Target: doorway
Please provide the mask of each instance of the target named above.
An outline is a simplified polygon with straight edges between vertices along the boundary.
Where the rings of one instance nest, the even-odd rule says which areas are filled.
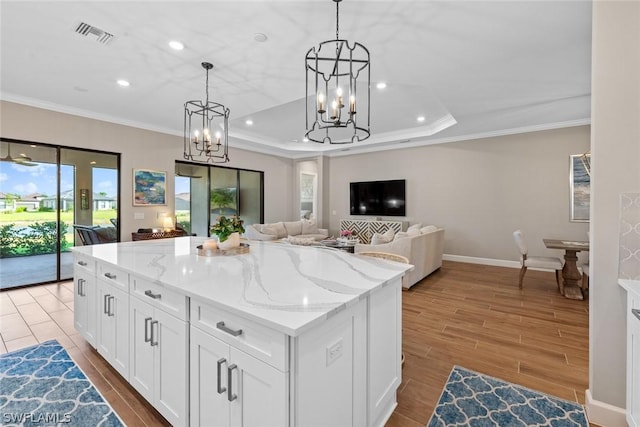
[[[0,289],[5,289],[72,279],[73,273],[71,247],[81,244],[74,232],[74,224],[96,225],[114,228],[111,219],[117,224],[119,196],[119,154],[80,149],[1,138],[0,146]]]

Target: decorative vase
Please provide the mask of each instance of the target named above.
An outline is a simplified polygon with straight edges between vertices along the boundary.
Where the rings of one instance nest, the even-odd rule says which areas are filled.
[[[219,241],[218,244],[218,248],[222,250],[226,250],[236,248],[240,246],[240,234],[237,232],[233,232],[235,233],[231,233],[225,241]]]

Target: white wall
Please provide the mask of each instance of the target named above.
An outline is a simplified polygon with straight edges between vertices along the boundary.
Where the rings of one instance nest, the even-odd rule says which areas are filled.
[[[587,223],[570,222],[569,172],[570,154],[582,154],[589,149],[590,130],[588,126],[576,127],[405,149],[331,158],[329,178],[330,184],[330,229],[333,234],[338,232],[340,218],[349,218],[349,183],[353,181],[406,179],[407,203],[407,220],[414,223],[434,224],[445,228],[445,254],[516,261],[520,257],[512,238],[512,232],[519,228],[525,233],[531,253],[563,256],[563,251],[549,250],[544,247],[543,238],[587,239]]]
[[[0,128],[2,137],[42,143],[99,150],[117,153],[121,153],[121,240],[126,241],[131,240],[131,233],[139,228],[161,227],[159,213],[174,213],[174,172],[176,160],[183,160],[182,155],[183,143],[180,137],[145,130],[2,101],[0,105]],[[265,222],[276,221],[289,217],[291,209],[293,189],[291,179],[293,163],[290,159],[256,153],[234,148],[231,140],[229,155],[231,160],[226,166],[265,171]],[[132,170],[138,168],[167,171],[167,206],[142,207],[132,207]],[[134,220],[134,213],[144,213],[144,220]]]
[[[619,198],[621,192],[636,192],[640,190],[640,2],[608,1],[594,1],[593,7],[592,100],[592,156],[593,162],[591,228],[593,247],[591,252],[590,319],[590,391],[594,400],[621,408],[625,408],[625,293],[617,286],[618,268]]]

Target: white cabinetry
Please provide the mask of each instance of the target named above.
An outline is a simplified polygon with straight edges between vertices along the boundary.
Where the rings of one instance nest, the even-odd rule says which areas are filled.
[[[261,361],[192,326],[191,331],[191,426],[244,426],[288,426],[288,398],[287,387],[288,375]]]
[[[94,348],[96,345],[97,317],[96,313],[97,309],[95,267],[96,262],[93,259],[76,255],[74,259],[74,327]]]
[[[632,292],[628,292],[627,303],[628,310],[627,317],[627,394],[626,392],[627,420],[630,427],[640,427],[640,290],[638,293]]]
[[[125,379],[129,379],[129,306],[128,283],[128,274],[114,267],[99,262],[97,266],[99,275],[97,281],[97,305],[98,309],[97,330],[97,350]]]
[[[192,301],[192,325],[190,329],[190,413],[192,426],[287,426],[289,417],[288,373],[273,366],[286,367],[288,355],[285,351],[288,347],[285,335],[225,312]]]
[[[168,313],[164,309],[167,303],[176,302],[181,308],[176,308],[178,312],[186,313],[186,298],[145,280],[131,276],[132,292],[130,303],[130,384],[139,392],[174,426],[186,426],[188,422],[188,371],[187,367],[188,337],[188,324],[185,320]],[[141,293],[135,291],[145,288]]]
[[[98,313],[97,350],[125,379],[129,378],[128,370],[129,364],[129,334],[129,317],[128,313],[129,307],[129,297],[124,292],[99,279],[97,292],[99,309]]]

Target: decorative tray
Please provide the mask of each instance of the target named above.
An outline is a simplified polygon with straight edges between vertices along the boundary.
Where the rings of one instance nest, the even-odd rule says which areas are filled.
[[[223,256],[236,255],[248,253],[250,249],[250,245],[246,243],[240,243],[240,247],[229,249],[204,249],[202,245],[199,245],[196,247],[197,251],[197,255],[202,256],[210,256],[208,257],[217,256]]]

